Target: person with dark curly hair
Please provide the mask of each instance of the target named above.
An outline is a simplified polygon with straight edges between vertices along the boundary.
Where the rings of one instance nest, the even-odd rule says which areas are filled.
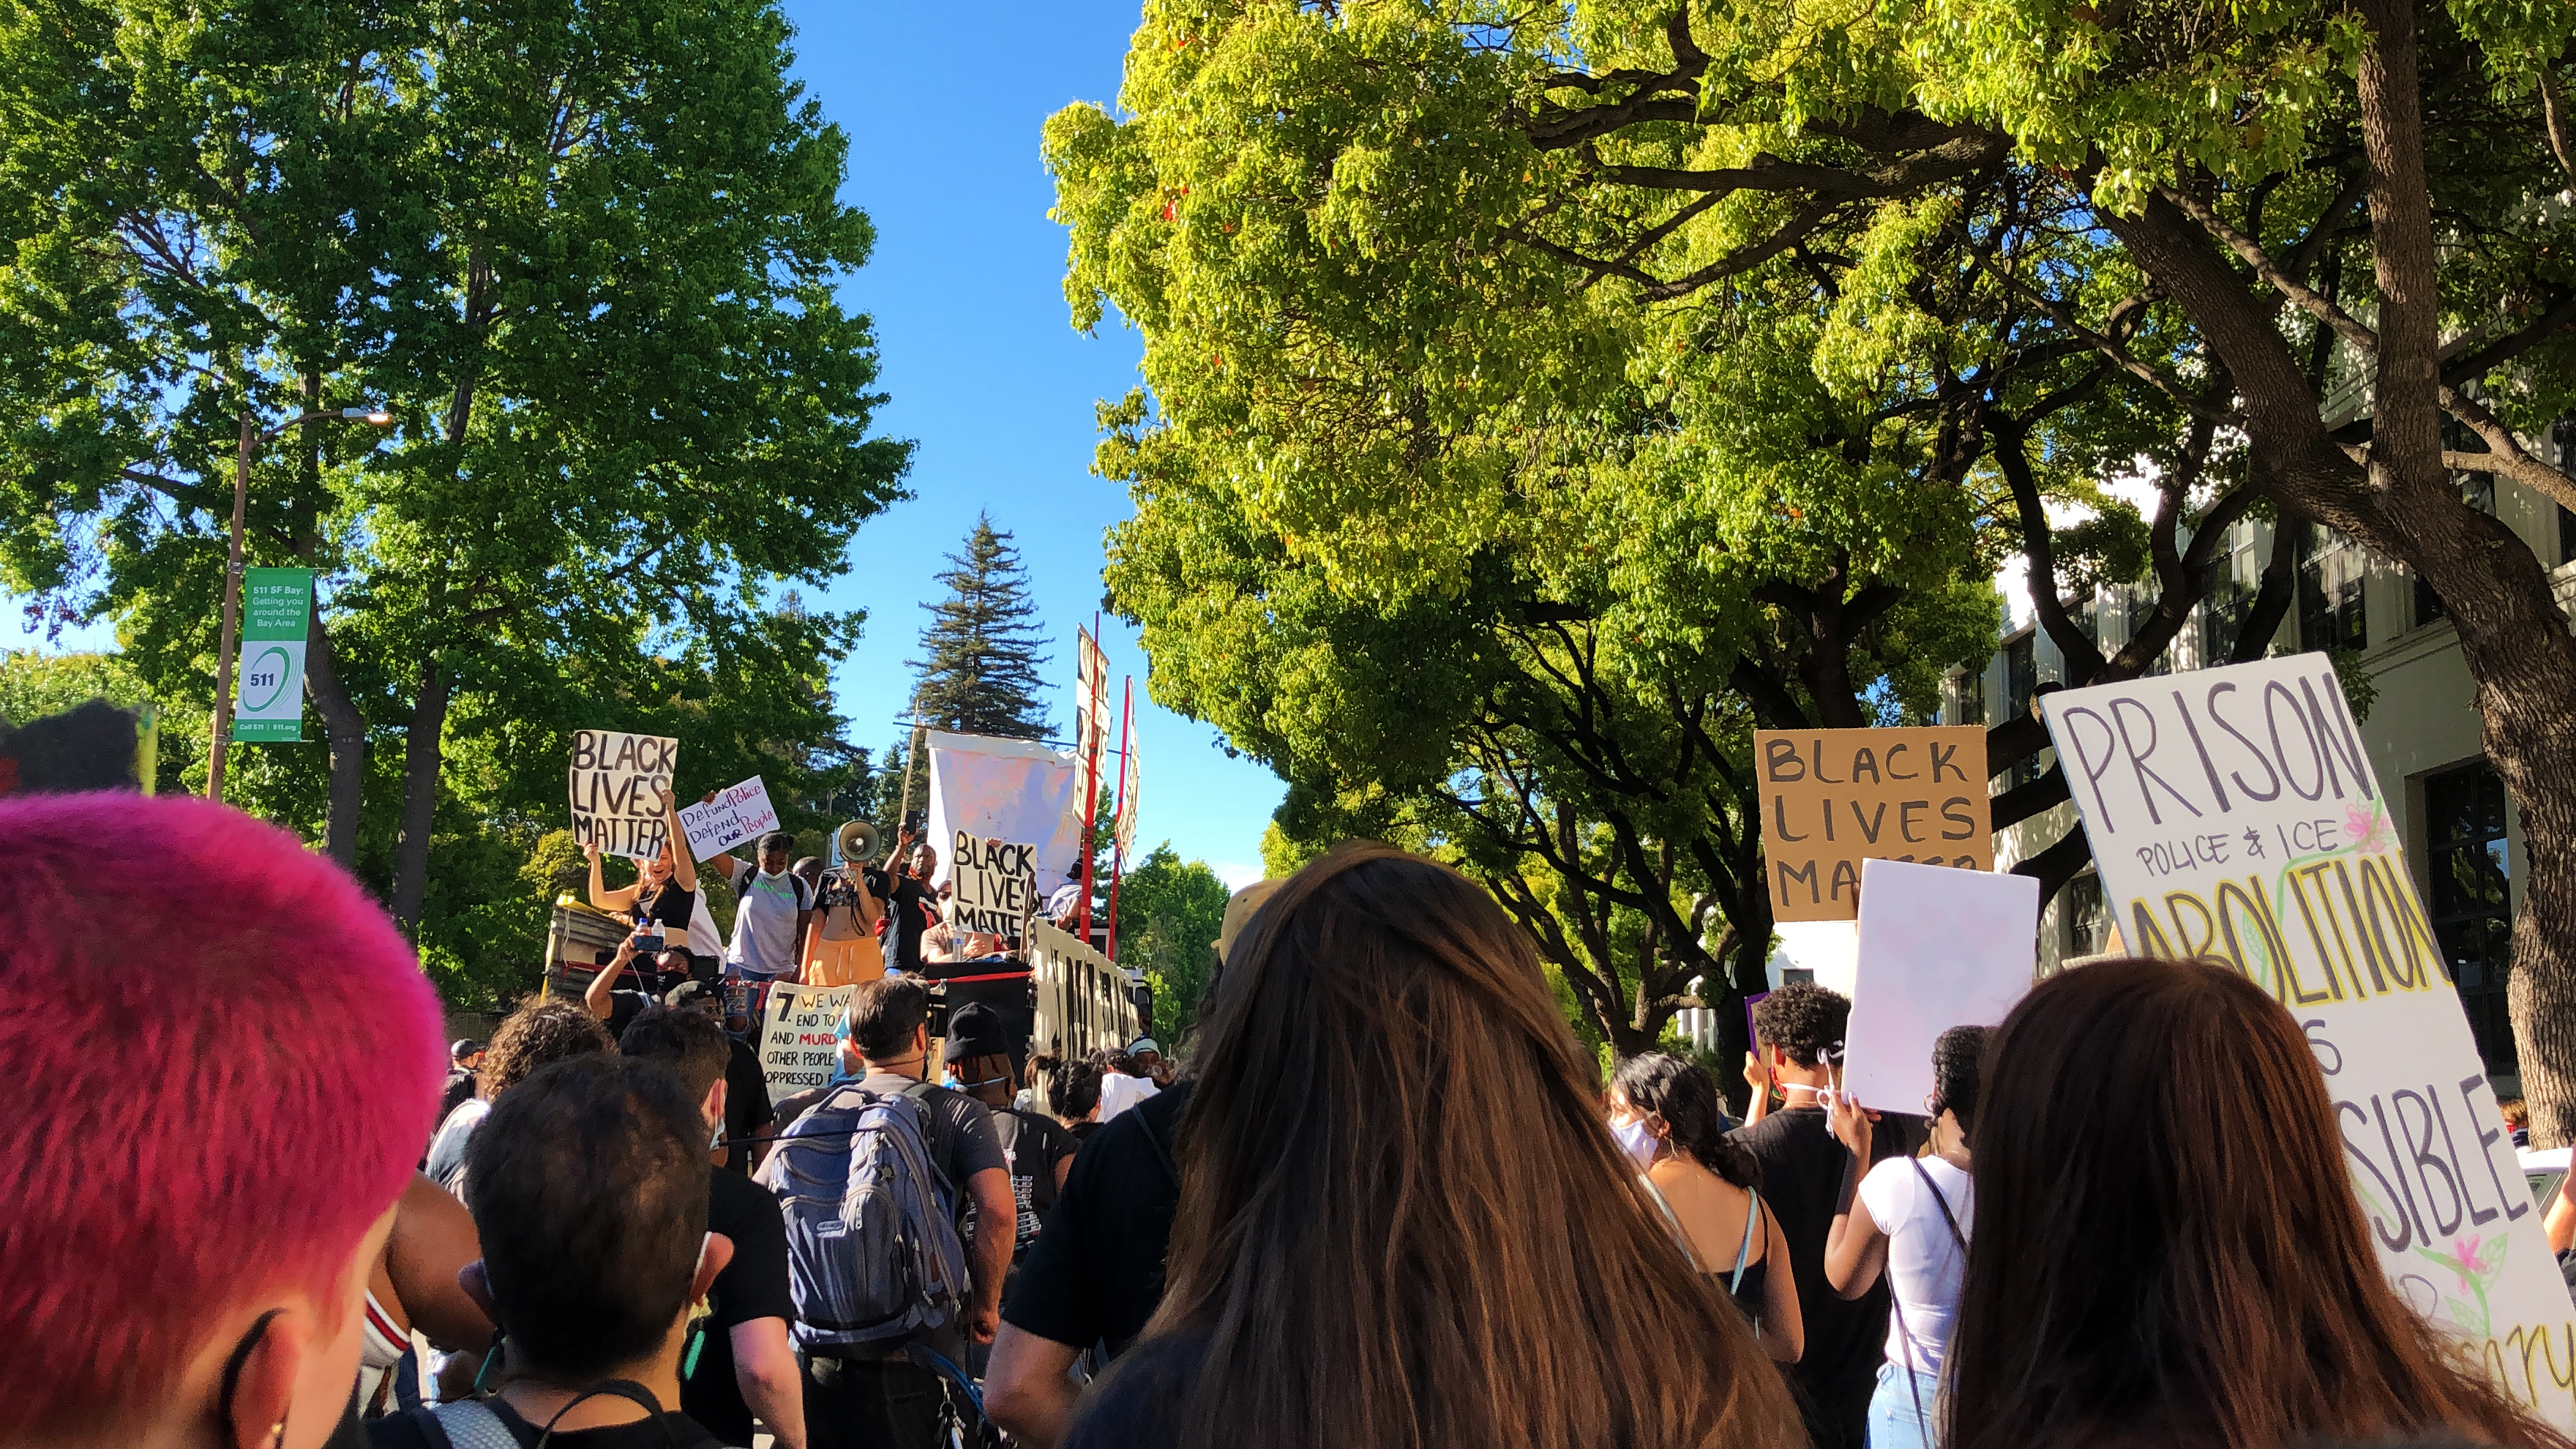
[[[451,1112],[432,1143],[425,1171],[440,1187],[460,1195],[468,1142],[496,1097],[544,1065],[576,1056],[613,1051],[615,1044],[604,1025],[580,1003],[558,999],[528,1000],[510,1014],[496,1029],[486,1049],[477,1095]]]
[[[1976,1120],[1986,1027],[1962,1024],[1941,1032],[1932,1051],[1934,1089],[1923,1106],[1935,1123],[1931,1153],[1921,1157],[1872,1162],[1872,1118],[1845,1093],[1829,1109],[1833,1132],[1851,1153],[1854,1188],[1836,1217],[1827,1244],[1826,1273],[1838,1293],[1853,1299],[1888,1281],[1894,1319],[1869,1411],[1870,1449],[1926,1449],[1937,1441],[1932,1415],[1966,1264],[1974,1210],[1968,1143]]]
[[[1609,1092],[1611,1131],[1639,1168],[1640,1180],[1698,1269],[1722,1283],[1774,1362],[1795,1363],[1801,1354],[1803,1335],[1785,1238],[1776,1216],[1762,1206],[1759,1166],[1743,1143],[1731,1139],[1713,1079],[1698,1065],[1667,1053],[1649,1052],[1627,1058],[1615,1068]]]
[[[1841,1199],[1849,1155],[1828,1130],[1823,1100],[1834,1085],[1850,1004],[1841,994],[1809,983],[1793,983],[1769,994],[1753,1010],[1755,1050],[1746,1074],[1756,1093],[1748,1125],[1731,1135],[1758,1163],[1764,1200],[1784,1234],[1801,1320],[1803,1352],[1787,1370],[1810,1437],[1819,1449],[1862,1449],[1887,1324],[1888,1296],[1883,1284],[1849,1302],[1836,1293],[1825,1275],[1825,1244]],[[1775,1088],[1783,1102],[1774,1110],[1769,1105]]]

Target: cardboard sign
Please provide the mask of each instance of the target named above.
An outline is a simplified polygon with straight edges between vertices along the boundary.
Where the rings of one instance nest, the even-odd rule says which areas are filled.
[[[236,741],[291,742],[302,741],[303,682],[313,571],[302,568],[246,568],[242,586],[242,630],[238,670],[239,685],[230,736]]]
[[[2461,1335],[2504,1390],[2561,1429],[2576,1427],[2576,1391],[2565,1376],[2576,1354],[2576,1323],[2452,983],[2403,858],[2394,819],[2327,657],[2308,654],[2051,694],[2043,714],[2068,775],[2121,936],[2140,955],[2195,957],[2231,966],[2273,994],[2302,1023],[2325,1076],[2357,1194],[2386,1272],[2416,1311]]]
[[[1755,750],[1764,850],[1775,921],[1854,920],[1858,913],[1863,859],[1888,859],[1991,872],[1994,863],[1984,729],[1976,726],[1756,731]]]
[[[953,890],[945,915],[953,931],[961,936],[969,932],[997,934],[1015,949],[1023,940],[1026,920],[1037,904],[1035,889],[1035,846],[970,835],[961,831],[954,836],[950,880]]]
[[[833,988],[808,987],[779,982],[770,988],[758,1035],[760,1061],[773,1106],[795,1092],[823,1086],[839,1067],[839,1026],[856,988],[848,986]]]
[[[678,814],[695,859],[704,861],[779,827],[779,818],[758,776],[718,792],[714,800],[680,807]]]
[[[663,850],[667,828],[660,792],[671,788],[676,768],[677,739],[608,731],[580,730],[575,733],[570,768],[570,808],[574,836],[578,845],[598,844],[605,853],[649,861]]]
[[[1858,921],[1858,958],[1846,1039],[1845,1087],[1867,1107],[1918,1114],[1933,1087],[1931,1056],[1937,1036],[1955,1025],[1998,1025],[2034,982],[2039,904],[2038,880],[2011,874],[1968,874],[1942,867],[1873,858],[1862,865],[1865,889]]]

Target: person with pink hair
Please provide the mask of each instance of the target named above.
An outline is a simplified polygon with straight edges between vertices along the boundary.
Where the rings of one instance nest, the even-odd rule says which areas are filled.
[[[437,1107],[446,1062],[440,1007],[405,940],[350,876],[285,832],[202,800],[87,793],[0,798],[9,885],[0,892],[0,991],[17,1005],[0,1016],[0,1075],[28,1093],[31,1105],[0,1115],[0,1284],[0,1446],[206,1446],[210,1449],[302,1449],[357,1441],[353,1389],[364,1334],[366,1285]]]

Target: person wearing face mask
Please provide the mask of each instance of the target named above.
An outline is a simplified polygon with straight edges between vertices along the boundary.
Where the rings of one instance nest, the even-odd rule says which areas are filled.
[[[761,983],[775,981],[797,971],[799,946],[805,940],[816,900],[809,882],[791,871],[795,837],[784,831],[772,831],[759,838],[755,864],[737,861],[728,851],[706,862],[732,887],[737,899],[734,932],[724,958],[725,975]]]
[[[1780,1364],[1795,1364],[1803,1349],[1803,1327],[1785,1237],[1776,1216],[1765,1210],[1760,1196],[1760,1167],[1747,1149],[1729,1137],[1713,1080],[1700,1067],[1664,1052],[1647,1052],[1623,1060],[1614,1071],[1610,1094],[1610,1130],[1638,1168],[1640,1180],[1693,1264],[1720,1283],[1757,1333],[1767,1355]]]
[[[301,1449],[364,1443],[354,1390],[368,1334],[366,1294],[438,1103],[447,1060],[440,1006],[404,939],[354,879],[290,834],[203,799],[99,793],[0,797],[11,884],[0,896],[0,985],[41,1008],[0,1014],[0,1071],[78,1109],[0,1113],[0,1442],[60,1449]]]
[[[1987,1028],[1956,1025],[1937,1037],[1933,1054],[1934,1089],[1925,1106],[1934,1124],[1931,1152],[1925,1157],[1889,1159],[1871,1168],[1872,1119],[1847,1093],[1830,1107],[1831,1127],[1854,1161],[1847,1181],[1857,1185],[1835,1220],[1826,1246],[1826,1272],[1836,1291],[1848,1300],[1868,1292],[1884,1273],[1894,1297],[1885,1359],[1869,1409],[1870,1449],[1927,1449],[1937,1441],[1935,1403],[1952,1324],[1957,1313],[1974,1211],[1968,1144],[1978,1105],[1980,1062]]]

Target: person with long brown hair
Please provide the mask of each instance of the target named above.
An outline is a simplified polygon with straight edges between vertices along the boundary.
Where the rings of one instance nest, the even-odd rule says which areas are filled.
[[[2208,964],[2139,959],[2088,964],[2043,981],[2018,1005],[1989,1041],[1973,1168],[1979,1213],[1950,1351],[1945,1449],[2053,1449],[2057,1446],[2154,1445],[2161,1449],[2274,1449],[2314,1438],[2371,1439],[2446,1432],[2501,1446],[2568,1446],[2506,1399],[2446,1337],[2404,1305],[2383,1275],[2353,1189],[2324,1076],[2299,1023],[2243,975]]]
[[[1247,1449],[1421,1445],[1785,1449],[1804,1440],[1787,1390],[1720,1286],[1695,1271],[1643,1194],[1605,1124],[1598,1069],[1561,1016],[1529,942],[1484,892],[1450,869],[1379,844],[1341,846],[1282,885],[1228,956],[1187,1074],[1196,1079],[1176,1143],[1182,1184],[1163,1300],[1149,1330],[1079,1408],[1069,1445]]]

